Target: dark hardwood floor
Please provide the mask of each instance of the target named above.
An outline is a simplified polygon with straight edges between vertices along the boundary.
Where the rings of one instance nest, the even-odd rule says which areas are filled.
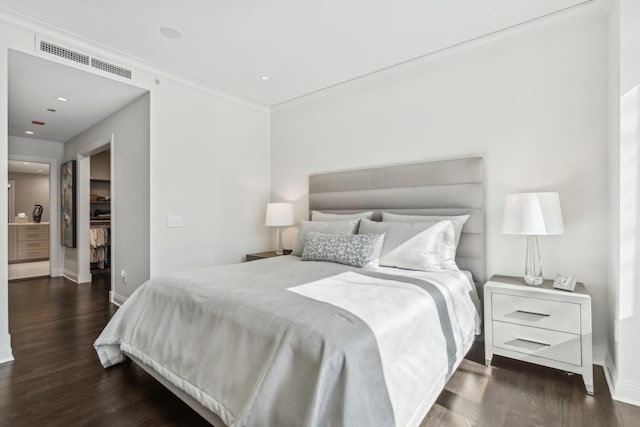
[[[105,370],[101,366],[94,351],[92,343],[115,310],[108,302],[108,277],[100,277],[91,285],[76,285],[62,278],[46,278],[9,283],[10,327],[15,361],[0,366],[0,426],[208,426],[205,421],[141,369],[133,365],[127,367],[119,366]],[[496,356],[493,368],[484,367],[482,346],[478,344],[472,350],[451,379],[422,424],[426,426],[640,426],[640,408],[612,401],[600,366],[595,369],[595,397],[585,393],[581,377]]]

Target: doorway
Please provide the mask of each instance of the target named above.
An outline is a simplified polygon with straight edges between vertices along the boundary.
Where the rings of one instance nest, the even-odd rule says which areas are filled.
[[[50,164],[30,161],[8,160],[8,178],[9,182],[8,193],[8,219],[8,280],[18,280],[37,277],[49,276],[51,271],[50,252],[51,193]]]
[[[25,53],[9,50],[9,156],[52,156],[57,164],[51,167],[52,177],[56,176],[58,184],[54,191],[59,199],[50,208],[60,215],[52,224],[57,233],[55,237],[57,260],[51,267],[51,276],[62,276],[77,284],[91,284],[94,276],[102,283],[110,283],[110,300],[120,302],[116,295],[126,298],[131,291],[126,287],[128,278],[135,277],[136,282],[148,276],[148,266],[136,264],[130,266],[128,252],[148,253],[148,217],[149,181],[143,178],[149,172],[149,94],[147,90],[73,67]],[[61,166],[75,161],[73,218],[70,223],[65,203],[65,227],[62,233],[60,183]],[[115,228],[113,199],[116,171],[123,179],[119,193],[132,202],[123,205],[121,232]],[[111,273],[115,265],[129,273],[114,283]],[[122,251],[116,250],[115,237],[119,232],[126,237],[118,239],[126,244]],[[114,133],[125,143],[115,151],[113,145]],[[118,260],[114,254],[124,252]],[[73,229],[72,240],[67,239]]]

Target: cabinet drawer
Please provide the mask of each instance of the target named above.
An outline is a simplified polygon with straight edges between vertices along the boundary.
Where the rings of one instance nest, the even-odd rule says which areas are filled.
[[[582,365],[581,348],[581,336],[568,333],[496,321],[492,321],[493,335],[493,346],[500,348],[547,359],[554,360],[580,366]]]
[[[49,257],[48,246],[47,248],[41,249],[35,248],[37,249],[18,249],[18,260],[41,259],[48,259]]]
[[[48,250],[49,245],[47,240],[40,240],[38,241],[18,241],[18,252],[26,250],[30,250],[41,249]]]
[[[49,230],[47,226],[18,226],[18,240],[39,240],[48,239]]]
[[[576,334],[581,334],[580,321],[580,305],[574,303],[549,300],[494,293],[492,295],[492,319],[521,325],[532,326]]]

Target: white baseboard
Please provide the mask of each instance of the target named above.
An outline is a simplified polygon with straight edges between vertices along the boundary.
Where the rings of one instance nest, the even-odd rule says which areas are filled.
[[[609,354],[607,352],[605,359],[604,371],[606,380],[609,387],[612,398],[615,400],[634,405],[640,406],[640,383],[635,382],[622,379],[618,377],[617,369]]]
[[[109,294],[110,298],[110,302],[118,306],[119,307],[125,302],[127,298],[112,291],[110,291]]]
[[[64,275],[64,270],[59,268],[53,268],[55,269],[51,269],[51,277],[59,277]]]
[[[62,275],[69,280],[75,283],[78,283],[78,275],[77,273],[72,271],[65,268]]]
[[[10,344],[3,344],[5,345],[0,345],[0,364],[1,364],[13,361],[14,359],[11,348]]]

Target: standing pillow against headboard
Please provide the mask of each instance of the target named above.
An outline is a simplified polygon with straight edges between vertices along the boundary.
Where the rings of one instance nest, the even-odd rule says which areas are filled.
[[[394,267],[413,270],[434,271],[440,271],[444,269],[452,269],[457,270],[455,259],[456,250],[453,226],[450,220],[441,221],[433,225],[426,223],[412,223],[376,222],[362,219],[359,229],[359,234],[384,234],[385,236],[379,262],[380,266]]]
[[[371,269],[377,267],[381,250],[383,245],[384,235],[372,234],[331,234],[312,232],[307,233],[307,240],[302,255],[302,261],[319,261],[334,262],[358,267]]]
[[[311,231],[333,234],[356,234],[360,220],[359,218],[346,221],[311,221],[301,220],[297,240],[292,251],[291,255],[301,256],[307,239],[307,234]]]
[[[312,221],[342,221],[354,219],[363,218],[372,219],[373,215],[373,211],[369,211],[356,213],[352,214],[338,214],[326,213],[318,211],[313,210],[311,217]]]
[[[454,229],[454,233],[456,248],[459,243],[463,227],[471,215],[458,215],[454,216],[436,215],[404,215],[382,212],[382,222],[423,223],[427,223],[434,225],[440,221],[447,220],[451,221]]]

